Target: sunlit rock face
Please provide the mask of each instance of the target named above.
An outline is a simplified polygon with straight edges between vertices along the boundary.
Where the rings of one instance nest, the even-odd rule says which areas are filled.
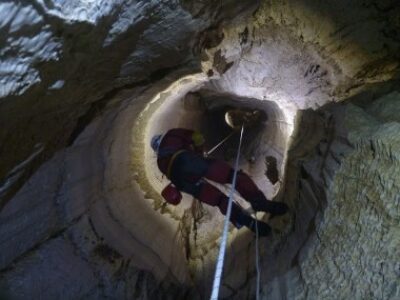
[[[208,150],[231,132],[223,117],[228,109],[259,110],[265,117],[254,126],[246,128],[239,167],[249,173],[268,198],[287,203],[292,208],[288,215],[270,220],[267,214],[257,214],[274,228],[273,236],[259,240],[261,282],[260,299],[398,299],[400,295],[400,238],[399,94],[400,12],[396,1],[336,1],[331,3],[310,1],[229,1],[34,1],[28,4],[10,0],[0,4],[1,55],[0,120],[0,292],[13,299],[106,299],[207,299],[210,294],[223,219],[218,209],[199,203],[186,194],[178,207],[166,204],[159,193],[169,182],[157,169],[154,152],[148,147],[151,136],[175,127],[184,127],[204,131]],[[230,228],[220,297],[224,299],[254,299],[256,295],[256,239],[249,230]],[[238,141],[238,133],[211,155],[233,162]],[[236,195],[236,200],[247,209],[250,205]]]

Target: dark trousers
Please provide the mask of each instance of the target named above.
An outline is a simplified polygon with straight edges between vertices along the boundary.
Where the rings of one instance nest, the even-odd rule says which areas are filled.
[[[194,152],[186,151],[177,156],[172,166],[171,175],[171,182],[180,190],[191,195],[201,201],[212,206],[218,206],[222,214],[226,214],[229,198],[220,190],[203,179],[206,178],[212,181],[222,184],[231,184],[234,171],[229,164],[223,161],[204,157]],[[245,200],[253,204],[256,201],[260,201],[267,200],[262,192],[258,188],[249,176],[243,172],[239,170],[237,177],[235,188]],[[233,202],[230,221],[236,226],[240,227],[240,216],[244,213],[240,207]]]

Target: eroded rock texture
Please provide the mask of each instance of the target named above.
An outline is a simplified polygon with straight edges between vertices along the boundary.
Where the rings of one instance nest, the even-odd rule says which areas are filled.
[[[319,242],[304,256],[305,263],[300,263],[303,269],[304,291],[305,297],[346,298],[354,296],[358,298],[374,298],[389,299],[398,297],[399,269],[399,212],[400,196],[399,183],[399,122],[382,115],[378,104],[373,103],[371,108],[366,112],[355,106],[349,105],[346,109],[345,126],[347,124],[349,141],[356,148],[345,156],[337,173],[333,176],[327,197],[327,206],[320,218],[315,237]],[[398,110],[400,95],[398,93],[376,100],[381,104],[385,101],[385,106]],[[333,145],[328,155],[338,155]]]
[[[398,148],[398,117],[393,117],[400,101],[399,92],[394,92],[369,103],[363,108],[353,104],[343,104],[322,109],[319,114],[305,112],[301,121],[299,139],[291,151],[299,152],[295,149],[300,143],[309,144],[308,134],[311,130],[310,125],[319,124],[324,130],[319,136],[319,141],[311,143],[315,146],[306,156],[301,155],[288,164],[300,165],[294,172],[288,170],[289,176],[297,176],[299,199],[296,204],[298,213],[296,217],[297,237],[307,232],[310,236],[292,261],[292,269],[281,278],[277,278],[264,288],[278,297],[288,297],[336,299],[361,298],[395,299],[399,292],[398,286],[399,278],[398,270],[399,242],[399,207]],[[297,287],[291,291],[297,295],[276,290],[276,286],[282,286],[288,282]]]
[[[268,198],[287,203],[292,210],[285,217],[270,219],[268,215],[259,213],[258,218],[270,223],[274,230],[273,236],[259,240],[261,275],[260,299],[400,299],[400,176],[399,156],[400,150],[400,95],[399,91],[400,13],[397,1],[356,0],[352,1],[162,1],[14,1],[8,0],[0,4],[0,291],[9,299],[207,299],[210,294],[223,219],[218,209],[199,203],[186,195],[179,206],[167,205],[159,194],[168,181],[158,170],[148,142],[152,135],[179,126],[205,131],[209,149],[231,132],[221,117],[229,109],[256,109],[267,117],[252,128],[246,128],[240,168],[249,173]],[[256,295],[256,239],[249,230],[230,227],[228,246],[220,294],[221,299],[254,299]],[[212,155],[232,162],[237,144],[237,135]],[[236,194],[236,198],[246,209],[250,206]]]
[[[9,197],[20,185],[28,177],[41,161],[50,157],[56,150],[71,144],[87,124],[104,108],[106,103],[123,87],[130,88],[155,82],[178,67],[196,70],[198,63],[193,54],[198,39],[207,37],[206,29],[240,12],[248,2],[233,6],[231,1],[211,9],[212,1],[194,5],[182,4],[178,1],[104,1],[100,0],[92,1],[75,0],[71,1],[6,1],[0,4],[1,21],[0,25],[1,33],[1,105],[0,134],[1,144],[0,177],[4,186],[0,191],[2,197]],[[14,167],[24,162],[28,165],[21,170]],[[18,143],[22,138],[25,143]]]

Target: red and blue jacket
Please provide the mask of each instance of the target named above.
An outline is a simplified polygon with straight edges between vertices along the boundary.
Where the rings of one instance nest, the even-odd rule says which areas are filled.
[[[166,132],[162,138],[160,145],[157,152],[157,163],[160,170],[165,175],[169,176],[168,171],[173,162],[173,160],[178,152],[189,151],[195,152],[202,155],[203,147],[203,143],[198,141],[199,135],[203,139],[200,133],[196,131],[188,129],[180,128],[173,128]]]

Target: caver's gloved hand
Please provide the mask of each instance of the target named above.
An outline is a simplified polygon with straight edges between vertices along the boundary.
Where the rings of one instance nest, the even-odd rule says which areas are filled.
[[[165,187],[161,193],[161,194],[165,200],[169,203],[174,205],[178,205],[181,202],[182,196],[179,190],[171,183]]]

